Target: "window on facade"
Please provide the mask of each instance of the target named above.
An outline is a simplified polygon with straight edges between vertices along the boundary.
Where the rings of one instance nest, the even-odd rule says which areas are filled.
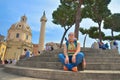
[[[26,35],[26,40],[28,40],[28,35]]]
[[[24,21],[24,18],[22,18],[22,21]]]
[[[16,38],[19,38],[19,33],[17,33],[16,36]]]
[[[21,27],[21,25],[18,26]]]
[[[4,52],[4,48],[2,48],[2,52]]]

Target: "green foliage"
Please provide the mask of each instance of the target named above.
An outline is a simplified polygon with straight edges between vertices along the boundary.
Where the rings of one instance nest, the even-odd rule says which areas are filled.
[[[103,40],[113,40],[113,37],[111,36],[107,36],[103,37]]]
[[[116,36],[114,36],[115,41],[116,40],[120,40],[120,34]]]
[[[116,13],[114,14],[113,14],[107,17],[104,21],[104,29],[110,29],[117,32],[120,32],[120,13]]]
[[[88,29],[84,29],[80,27],[79,30],[83,35],[85,34],[89,34],[89,30]]]
[[[120,40],[120,35],[117,35],[113,37],[111,36],[105,36],[104,35],[103,40],[113,40],[114,37],[114,40]]]
[[[82,11],[83,14],[81,15],[85,18],[91,18],[94,22],[98,23],[99,31],[99,32],[100,33],[95,32],[96,39],[98,36],[97,35],[99,34],[99,40],[102,41],[102,36],[103,38],[104,34],[101,30],[101,24],[104,19],[111,14],[110,10],[108,8],[108,4],[112,1],[110,0],[84,0],[83,5],[84,3],[84,7]],[[92,37],[93,37],[93,36],[89,36]]]
[[[94,39],[98,39],[99,37],[99,31],[97,27],[91,27],[89,30],[89,37],[93,38]],[[101,33],[101,34],[104,38],[105,34],[102,32]]]
[[[98,28],[93,26],[94,27],[90,27],[90,29],[86,29],[80,28],[79,30],[84,36],[84,34],[88,34],[90,38],[97,39],[99,38],[99,33]],[[104,38],[105,35],[102,31],[101,33]]]
[[[88,17],[92,19],[93,21],[98,23],[102,21],[102,19],[103,21],[105,17],[111,14],[110,11],[107,6],[108,6],[108,4],[112,1],[110,0],[84,0],[84,7],[83,11],[84,15],[82,16],[87,17]]]
[[[62,44],[65,36],[67,32],[72,26],[75,22],[76,8],[76,4],[74,4],[71,2],[67,2],[63,0],[59,1],[61,2],[61,6],[60,4],[58,8],[57,9],[57,10],[54,11],[52,15],[53,19],[53,21],[52,21],[54,24],[61,25],[62,29],[63,27],[65,31],[64,31],[60,44],[60,49],[62,46]]]
[[[52,15],[53,17],[53,23],[58,24],[56,25],[61,25],[62,27],[69,26],[73,25],[75,22],[75,17],[76,13],[75,6],[76,8],[75,4],[71,3],[67,3],[67,2],[61,0],[61,5],[58,6],[60,7],[56,8],[58,9],[54,11]]]

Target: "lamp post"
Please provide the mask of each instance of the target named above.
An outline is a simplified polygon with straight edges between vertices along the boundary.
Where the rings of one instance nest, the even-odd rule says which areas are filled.
[[[81,6],[83,2],[83,0],[75,0],[78,4],[76,15],[75,24],[75,31],[74,29],[75,36],[78,40],[79,38],[79,28],[80,24],[78,23],[80,23],[81,13]]]

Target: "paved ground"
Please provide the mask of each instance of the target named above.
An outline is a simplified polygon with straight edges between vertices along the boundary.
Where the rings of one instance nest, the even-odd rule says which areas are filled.
[[[0,68],[0,80],[46,80],[44,79],[39,79],[26,77],[15,75],[7,73],[3,71],[3,68]]]

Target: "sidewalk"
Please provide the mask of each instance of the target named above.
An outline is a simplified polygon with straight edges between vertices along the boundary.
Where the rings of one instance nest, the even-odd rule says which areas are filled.
[[[7,73],[3,71],[3,68],[0,68],[0,80],[47,80],[45,79],[40,79],[32,78],[21,76],[16,75]]]

